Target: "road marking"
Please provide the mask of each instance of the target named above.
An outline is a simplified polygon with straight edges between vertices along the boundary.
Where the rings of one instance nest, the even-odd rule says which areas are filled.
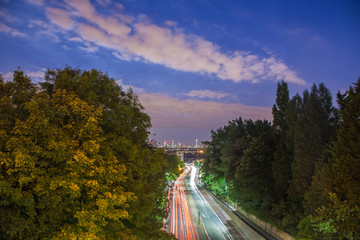
[[[233,240],[232,236],[231,235],[223,223],[214,210],[209,203],[201,193],[198,189],[195,183],[194,178],[195,180],[195,176],[196,168],[194,167],[192,167],[190,185],[192,186],[196,193],[199,197],[199,199],[201,199],[205,206],[209,207],[212,211],[220,223],[220,227],[221,226],[224,231],[225,229],[225,234],[225,236],[223,230],[222,232],[221,230],[222,236],[225,240],[227,238],[225,237],[226,234],[228,238]],[[209,216],[208,219],[210,219]]]

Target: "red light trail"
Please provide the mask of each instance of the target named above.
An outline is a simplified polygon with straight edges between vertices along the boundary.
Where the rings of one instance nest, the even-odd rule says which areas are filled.
[[[176,238],[180,240],[184,239],[193,240],[199,239],[197,231],[194,225],[194,221],[191,213],[188,201],[185,190],[184,181],[188,175],[191,170],[187,168],[179,177],[175,182],[172,189],[172,210],[170,215],[171,219],[171,223],[170,227],[171,231],[175,236]]]

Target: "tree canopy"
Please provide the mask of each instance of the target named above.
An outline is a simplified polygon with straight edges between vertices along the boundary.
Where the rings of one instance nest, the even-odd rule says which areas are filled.
[[[360,93],[360,77],[358,82],[344,94],[338,94],[339,110],[333,107],[331,94],[324,84],[313,85],[310,91],[305,90],[302,96],[295,94],[290,100],[287,82],[278,83],[275,103],[272,109],[273,117],[273,122],[245,120],[240,118],[230,121],[228,125],[211,132],[211,141],[205,142],[205,151],[206,157],[202,167],[204,181],[210,189],[219,195],[237,204],[247,211],[279,227],[300,239],[359,239],[360,213],[360,177],[359,173],[360,165]]]
[[[154,148],[146,142],[149,134],[148,130],[151,125],[149,116],[145,114],[135,94],[131,91],[125,92],[106,74],[94,69],[87,71],[67,67],[63,69],[47,70],[44,83],[35,84],[19,69],[14,72],[13,81],[6,82],[0,78],[0,104],[1,108],[0,119],[0,165],[1,169],[0,184],[0,239],[74,239],[165,239],[169,237],[160,231],[165,214],[163,202],[165,197],[166,171],[173,167],[169,166],[163,152]]]

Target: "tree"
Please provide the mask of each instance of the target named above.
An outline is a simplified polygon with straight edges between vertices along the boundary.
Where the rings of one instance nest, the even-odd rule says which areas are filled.
[[[360,204],[360,176],[357,169],[360,167],[360,137],[360,110],[360,77],[354,88],[352,87],[344,94],[338,93],[338,101],[340,108],[340,122],[336,137],[331,144],[325,158],[317,164],[317,171],[314,177],[310,191],[306,195],[306,203],[308,208],[312,209],[316,208],[314,213],[310,213],[307,217],[303,219],[299,225],[299,236],[305,239],[360,239]]]
[[[167,164],[162,152],[151,147],[146,142],[150,120],[132,91],[125,93],[105,74],[97,70],[83,71],[66,67],[65,69],[49,70],[46,76],[46,82],[42,83],[40,89],[26,76],[19,70],[15,71],[13,82],[5,82],[0,78],[0,105],[3,110],[0,114],[1,134],[0,171],[0,239],[40,239],[44,238],[65,239],[69,238],[90,239],[166,239],[167,235],[160,231],[165,213],[161,204],[165,196],[166,172]]]
[[[101,114],[101,109],[93,108],[73,95],[63,91],[56,91],[50,101],[47,95],[42,93],[36,94],[32,100],[23,105],[28,115],[25,120],[17,120],[6,144],[6,149],[2,153],[1,161],[2,173],[1,181],[2,199],[1,231],[4,238],[11,239],[23,238],[30,239],[37,239],[47,237],[61,238],[75,236],[83,238],[90,237],[101,239],[113,236],[124,237],[123,233],[127,231],[121,221],[129,217],[126,207],[134,196],[129,192],[125,192],[121,186],[125,180],[124,174],[125,168],[110,152],[104,153],[100,145],[104,144],[98,124]]]
[[[272,109],[273,121],[273,127],[279,137],[282,133],[286,131],[287,126],[286,125],[286,111],[289,101],[289,94],[288,87],[286,82],[282,81],[283,82],[278,83],[277,87],[276,98],[276,104],[274,104]]]
[[[271,172],[271,166],[273,162],[274,142],[274,138],[272,132],[271,125],[265,121],[263,124],[268,126],[268,131],[262,131],[258,136],[253,138],[249,144],[248,148],[244,152],[240,163],[236,169],[235,178],[237,190],[242,193],[237,198],[244,204],[250,204],[255,209],[269,210],[268,207],[272,205],[267,202],[273,198],[273,180]]]
[[[224,196],[225,192],[225,185],[224,176],[226,169],[226,163],[223,162],[224,159],[221,152],[225,143],[226,139],[225,128],[219,128],[216,132],[211,130],[211,141],[204,142],[205,150],[205,158],[204,163],[201,169],[203,170],[202,178],[203,182],[215,193],[219,195]]]
[[[358,170],[360,167],[360,77],[355,86],[350,88],[344,95],[338,94],[338,102],[340,106],[340,123],[336,138],[330,149],[331,154],[333,159],[332,166],[334,181],[334,192],[329,192],[329,203],[322,206],[317,210],[316,215],[310,217],[314,226],[317,226],[316,231],[328,236],[339,239],[360,239],[360,204],[360,174]]]
[[[164,157],[167,161],[167,169],[166,167],[167,179],[168,181],[172,180],[176,180],[180,173],[179,167],[180,163],[180,160],[178,156],[177,155],[169,154],[164,152]]]
[[[344,96],[339,96],[340,112],[341,120],[336,140],[331,148],[331,152],[335,160],[333,167],[335,175],[336,192],[341,199],[346,199],[351,204],[358,204],[360,199],[360,174],[358,170],[360,167],[360,95],[360,77],[355,85],[356,86],[350,88]]]
[[[287,138],[287,132],[289,128],[288,124],[288,114],[290,110],[288,106],[294,106],[289,104],[289,93],[287,83],[283,81],[284,82],[278,83],[276,102],[273,107],[272,111],[273,119],[273,126],[276,136],[276,149],[274,152],[274,160],[272,168],[272,173],[273,175],[277,198],[280,200],[286,200],[287,196],[288,184],[291,178],[291,172],[290,170],[293,156],[292,155],[291,150],[288,149],[287,141],[293,141]]]
[[[309,188],[314,174],[315,166],[317,160],[329,142],[331,137],[334,132],[335,126],[334,109],[331,102],[331,96],[329,90],[321,83],[318,88],[315,84],[312,87],[310,95],[307,91],[304,92],[302,109],[295,127],[294,140],[294,161],[292,164],[292,169],[293,177],[290,183],[289,194],[291,199],[300,206],[306,192]]]
[[[308,216],[301,221],[298,227],[300,230],[298,236],[299,239],[346,239],[352,240],[359,239],[360,235],[360,221],[359,217],[360,213],[360,206],[357,204],[350,203],[346,200],[342,200],[334,193],[329,193],[328,200],[329,198],[329,203],[320,207],[316,209],[315,213]]]
[[[100,125],[110,149],[116,157],[126,168],[126,180],[123,185],[125,190],[133,192],[136,197],[136,201],[130,205],[129,212],[130,217],[126,223],[129,228],[134,230],[136,235],[140,238],[144,238],[153,234],[158,234],[157,229],[161,228],[161,220],[165,213],[161,211],[157,208],[156,203],[161,202],[165,195],[164,191],[166,180],[166,161],[160,153],[146,143],[149,133],[149,129],[151,125],[149,116],[143,112],[144,109],[139,102],[137,97],[132,90],[125,92],[107,75],[98,70],[82,71],[68,66],[63,69],[48,70],[45,76],[45,82],[41,84],[44,91],[49,93],[62,89],[72,91],[82,99],[92,106],[102,108],[102,117],[100,121]]]
[[[334,177],[332,169],[333,158],[328,148],[326,148],[323,152],[320,157],[317,161],[315,166],[315,170],[309,190],[305,193],[304,198],[304,206],[305,214],[308,215],[315,212],[318,208],[329,203],[329,193],[334,191],[334,183],[333,179]]]

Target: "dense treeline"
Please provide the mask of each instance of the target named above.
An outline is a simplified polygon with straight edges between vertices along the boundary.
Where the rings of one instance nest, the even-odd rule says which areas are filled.
[[[333,107],[330,92],[323,84],[313,85],[310,91],[306,90],[301,97],[298,93],[290,99],[287,83],[282,82],[277,85],[276,102],[272,108],[273,122],[257,120],[257,121],[238,119],[231,121],[228,125],[211,132],[212,140],[205,143],[206,159],[202,166],[203,180],[211,190],[237,204],[246,210],[294,235],[299,239],[360,239],[360,81],[360,77],[356,84],[345,93],[337,95],[339,109]]]
[[[164,207],[166,180],[166,172],[173,172],[177,170],[176,159],[166,157],[164,153],[147,144],[148,130],[151,125],[149,116],[145,114],[135,94],[131,91],[124,92],[108,75],[96,70],[86,71],[65,67],[64,69],[48,70],[45,75],[45,82],[36,85],[19,69],[14,72],[13,81],[5,82],[0,75],[0,172],[0,239],[169,239],[168,235],[160,231],[165,214]]]

